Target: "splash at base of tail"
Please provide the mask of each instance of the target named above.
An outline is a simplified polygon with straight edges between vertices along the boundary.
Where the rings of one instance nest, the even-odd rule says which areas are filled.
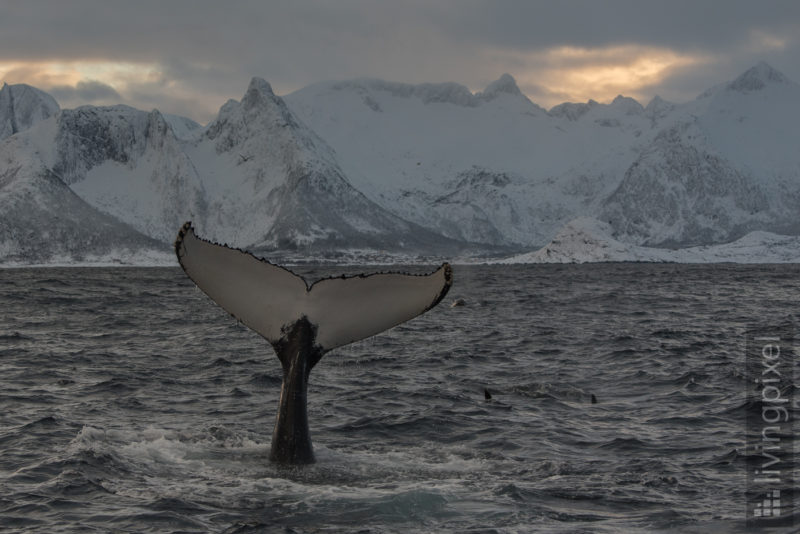
[[[446,263],[429,275],[386,273],[322,279],[308,285],[304,279],[288,270],[244,251],[213,243],[197,237],[188,221],[182,227],[174,245],[180,265],[197,286],[226,311],[270,342],[283,366],[283,380],[270,457],[273,462],[295,464],[312,463],[314,459],[307,418],[307,388],[310,371],[328,351],[378,333],[416,317],[436,306],[444,297],[452,284],[452,268]]]

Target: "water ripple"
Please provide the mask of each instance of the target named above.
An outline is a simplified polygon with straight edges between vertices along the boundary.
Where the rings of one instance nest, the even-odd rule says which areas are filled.
[[[467,304],[457,307],[441,306],[408,324],[329,353],[311,373],[309,417],[318,463],[304,467],[281,467],[268,463],[270,438],[281,381],[281,368],[270,346],[215,306],[176,269],[18,269],[3,271],[0,295],[0,525],[16,532],[217,532],[326,531],[405,532],[664,532],[741,531],[743,471],[759,459],[756,451],[743,449],[744,417],[761,411],[764,402],[745,398],[742,335],[752,325],[797,322],[798,266],[606,265],[456,267],[454,294]],[[300,271],[329,274],[338,267],[304,266]],[[780,394],[797,397],[797,384],[788,384]]]

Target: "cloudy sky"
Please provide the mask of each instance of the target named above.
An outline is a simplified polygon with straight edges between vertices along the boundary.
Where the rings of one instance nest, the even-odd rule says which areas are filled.
[[[154,108],[207,122],[228,98],[240,99],[253,75],[265,78],[280,95],[319,81],[367,76],[411,83],[456,81],[477,92],[505,72],[511,73],[531,100],[547,108],[564,101],[609,101],[619,93],[634,97],[645,103],[656,94],[678,103],[692,99],[710,86],[733,78],[762,59],[800,83],[800,3],[796,0],[559,0],[435,0],[330,0],[326,1],[114,0],[0,0],[0,82],[31,84],[52,93],[62,105],[125,103],[144,109]]]

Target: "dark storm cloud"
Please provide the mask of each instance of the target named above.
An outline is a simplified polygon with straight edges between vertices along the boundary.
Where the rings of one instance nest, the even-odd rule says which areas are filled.
[[[682,60],[655,79],[644,82],[634,89],[677,99],[692,98],[715,83],[730,79],[763,58],[800,82],[800,2],[781,0],[759,2],[735,0],[649,2],[641,0],[528,1],[524,0],[413,0],[382,2],[361,0],[269,2],[250,0],[227,3],[205,0],[142,0],[134,2],[88,0],[4,2],[0,19],[0,70],[4,64],[93,61],[147,65],[148,74],[131,74],[124,83],[92,76],[83,81],[95,80],[113,87],[132,105],[157,106],[161,97],[182,109],[193,109],[205,120],[228,98],[240,98],[251,76],[265,77],[280,94],[320,80],[368,76],[408,82],[458,81],[477,91],[504,72],[514,74],[533,99],[570,95],[564,88],[550,85],[558,69],[574,69],[603,63],[632,64],[636,56],[666,50]],[[559,48],[613,51],[617,55],[610,59],[601,53],[558,55]],[[47,80],[47,73],[39,72],[35,80]],[[33,67],[16,65],[16,73]],[[67,85],[79,90],[74,79]]]
[[[381,40],[402,41],[432,33],[468,46],[482,44],[526,50],[562,45],[594,47],[616,44],[641,43],[683,49],[699,47],[717,50],[743,41],[751,30],[786,33],[796,30],[800,21],[800,2],[785,0],[758,1],[734,0],[649,2],[641,0],[534,2],[523,0],[486,0],[375,2],[354,0],[276,2],[242,1],[226,4],[216,1],[199,0],[143,1],[133,2],[81,0],[47,2],[34,0],[5,4],[0,19],[0,58],[32,59],[55,53],[64,58],[106,57],[110,53],[141,60],[157,56],[218,58],[260,53],[272,56],[277,51],[290,55],[312,51],[325,55],[350,42],[373,42],[381,48]]]
[[[748,0],[672,0],[666,3],[641,0],[569,0],[558,2],[468,0],[458,4],[438,21],[446,32],[463,40],[472,42],[479,40],[487,44],[512,47],[524,50],[555,46],[603,47],[610,45],[635,43],[667,47],[678,50],[719,50],[746,40],[751,30],[786,33],[796,31],[800,22],[800,2],[789,0],[755,2]]]
[[[87,103],[114,101],[120,101],[122,98],[118,92],[111,86],[99,81],[93,80],[83,80],[78,82],[75,86],[61,85],[54,87],[48,90],[58,101],[79,101]]]

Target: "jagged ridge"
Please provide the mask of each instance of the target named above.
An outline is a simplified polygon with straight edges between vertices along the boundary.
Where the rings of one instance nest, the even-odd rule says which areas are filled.
[[[35,227],[45,241],[56,221],[34,206],[46,206],[55,213],[82,212],[62,238],[76,245],[83,239],[79,218],[101,227],[114,220],[125,228],[125,240],[143,247],[171,240],[178,225],[189,218],[213,240],[261,250],[291,249],[306,253],[352,248],[441,251],[459,242],[532,248],[548,242],[567,222],[582,214],[604,220],[620,243],[680,246],[726,242],[755,230],[800,234],[795,208],[800,202],[799,167],[792,141],[800,132],[800,88],[766,64],[760,64],[728,84],[720,85],[687,104],[669,104],[656,96],[646,107],[622,95],[610,103],[563,104],[545,112],[522,95],[512,77],[505,75],[478,94],[458,84],[400,84],[371,80],[318,84],[281,99],[264,80],[253,78],[241,101],[228,101],[205,130],[182,119],[120,106],[55,111],[36,90],[3,89],[6,125],[16,131],[0,144],[0,156],[6,164],[0,175],[0,209],[6,214],[3,250],[8,254],[34,254],[17,241],[32,235],[22,229]],[[36,103],[49,112],[19,114],[21,101]]]

